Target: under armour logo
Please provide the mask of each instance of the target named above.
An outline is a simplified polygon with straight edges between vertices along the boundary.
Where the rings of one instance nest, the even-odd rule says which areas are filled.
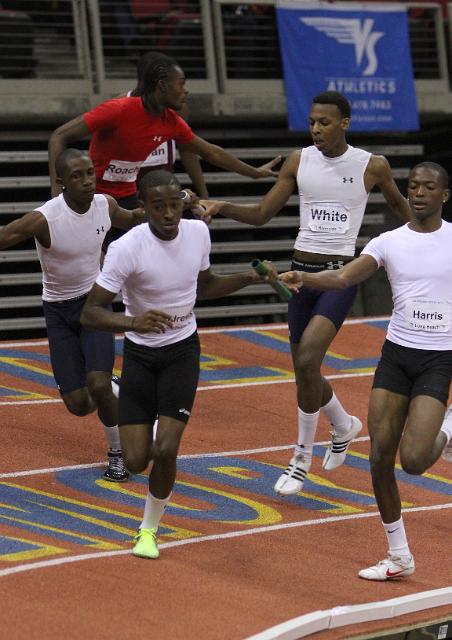
[[[379,39],[383,37],[383,32],[371,32],[375,21],[371,18],[367,18],[363,20],[356,18],[349,18],[307,17],[299,19],[305,24],[312,27],[343,44],[353,44],[355,48],[355,57],[357,66],[361,65],[365,53],[368,61],[367,65],[363,72],[364,76],[374,75],[378,66],[378,60],[375,51],[375,46]]]
[[[336,270],[342,268],[345,264],[345,262],[341,260],[338,260],[334,261],[328,261],[326,262],[326,266],[327,270]]]
[[[96,229],[97,233],[97,235],[98,235],[102,232],[100,231],[105,232],[105,230],[103,226],[102,225],[100,229],[98,228]]]
[[[348,182],[353,183],[353,177],[348,178],[344,177],[343,178],[343,183],[344,183]]]
[[[156,142],[161,142],[163,140],[163,136],[153,136],[153,141]]]

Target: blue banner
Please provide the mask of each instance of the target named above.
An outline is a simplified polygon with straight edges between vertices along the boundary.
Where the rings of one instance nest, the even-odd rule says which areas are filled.
[[[288,108],[289,125],[292,130],[303,131],[309,129],[309,113],[313,97],[322,91],[333,90],[344,94],[352,104],[351,131],[405,131],[418,130],[419,126],[409,40],[406,9],[403,5],[394,3],[320,2],[313,4],[298,0],[277,0],[277,18]]]

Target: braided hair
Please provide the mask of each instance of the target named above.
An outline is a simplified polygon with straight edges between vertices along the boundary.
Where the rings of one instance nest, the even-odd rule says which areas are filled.
[[[153,92],[157,86],[158,82],[163,79],[166,79],[173,68],[179,66],[176,60],[164,54],[156,52],[148,52],[141,57],[137,64],[137,69],[138,83],[133,95],[140,96]]]

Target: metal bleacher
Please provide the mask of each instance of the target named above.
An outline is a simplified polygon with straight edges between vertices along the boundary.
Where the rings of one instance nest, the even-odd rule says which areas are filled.
[[[7,223],[49,199],[49,185],[46,150],[49,130],[101,102],[135,86],[137,58],[152,48],[164,51],[179,61],[187,76],[190,95],[191,122],[197,134],[224,147],[243,160],[259,165],[279,154],[286,156],[291,149],[310,142],[286,131],[287,110],[275,14],[276,0],[171,0],[172,12],[165,12],[156,0],[57,0],[0,0],[0,121],[7,125],[0,132],[0,226]],[[406,6],[419,113],[452,113],[451,59],[452,3],[407,1]],[[297,198],[294,194],[279,215],[259,229],[218,217],[211,222],[213,268],[220,274],[246,269],[254,257],[273,259],[280,270],[287,269],[298,226]],[[43,331],[40,269],[33,241],[0,252],[0,330],[4,333]],[[219,301],[201,301],[196,308],[200,324],[248,321],[284,321],[287,307],[268,285],[255,285]],[[404,144],[412,139],[401,134],[397,138],[376,136],[366,139],[351,139],[351,143],[387,157],[401,190],[405,191],[408,169],[424,152],[421,144]],[[256,181],[205,166],[205,175],[211,197],[243,202],[256,202],[271,187],[272,179]],[[371,193],[358,244],[360,249],[370,237],[397,224],[379,192]],[[359,314],[374,313],[363,285],[352,313]],[[388,289],[371,285],[376,309],[380,310]],[[184,186],[190,184],[179,163],[175,167]]]
[[[213,219],[210,225],[212,241],[212,268],[219,274],[232,273],[247,269],[252,259],[257,257],[271,259],[281,271],[289,268],[292,249],[298,229],[298,215],[297,196],[293,195],[280,213],[263,227],[256,228],[220,217]],[[42,313],[40,267],[33,241],[0,252],[0,284],[4,293],[0,299],[0,329],[3,333],[44,329],[44,319]],[[11,175],[0,177],[0,191],[2,195],[0,207],[0,224],[5,224],[31,210],[49,198],[49,181],[47,173],[47,151],[18,151],[0,151],[0,161]],[[196,313],[201,325],[236,323],[242,319],[255,322],[268,321],[282,321],[286,319],[287,304],[280,301],[270,285],[253,285],[221,300],[198,303]],[[249,203],[258,202],[275,181],[271,178],[256,181],[228,172],[206,170],[205,175],[211,197]],[[371,193],[358,242],[358,248],[362,248],[369,238],[396,224],[380,192]],[[409,165],[423,152],[422,144],[366,146],[373,153],[385,155],[393,166],[393,174],[401,189],[405,188]],[[284,156],[290,152],[290,147],[229,147],[237,157],[260,165],[280,153]],[[189,184],[188,175],[177,172],[182,185]],[[364,311],[358,307],[357,313]]]

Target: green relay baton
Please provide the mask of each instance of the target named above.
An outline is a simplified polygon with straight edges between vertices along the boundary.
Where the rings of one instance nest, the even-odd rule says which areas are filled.
[[[279,281],[275,281],[277,282],[269,283],[278,294],[281,299],[286,302],[290,300],[293,294],[287,286]],[[251,263],[252,268],[260,275],[262,276],[267,274],[267,269],[263,262],[258,259],[254,259]]]

